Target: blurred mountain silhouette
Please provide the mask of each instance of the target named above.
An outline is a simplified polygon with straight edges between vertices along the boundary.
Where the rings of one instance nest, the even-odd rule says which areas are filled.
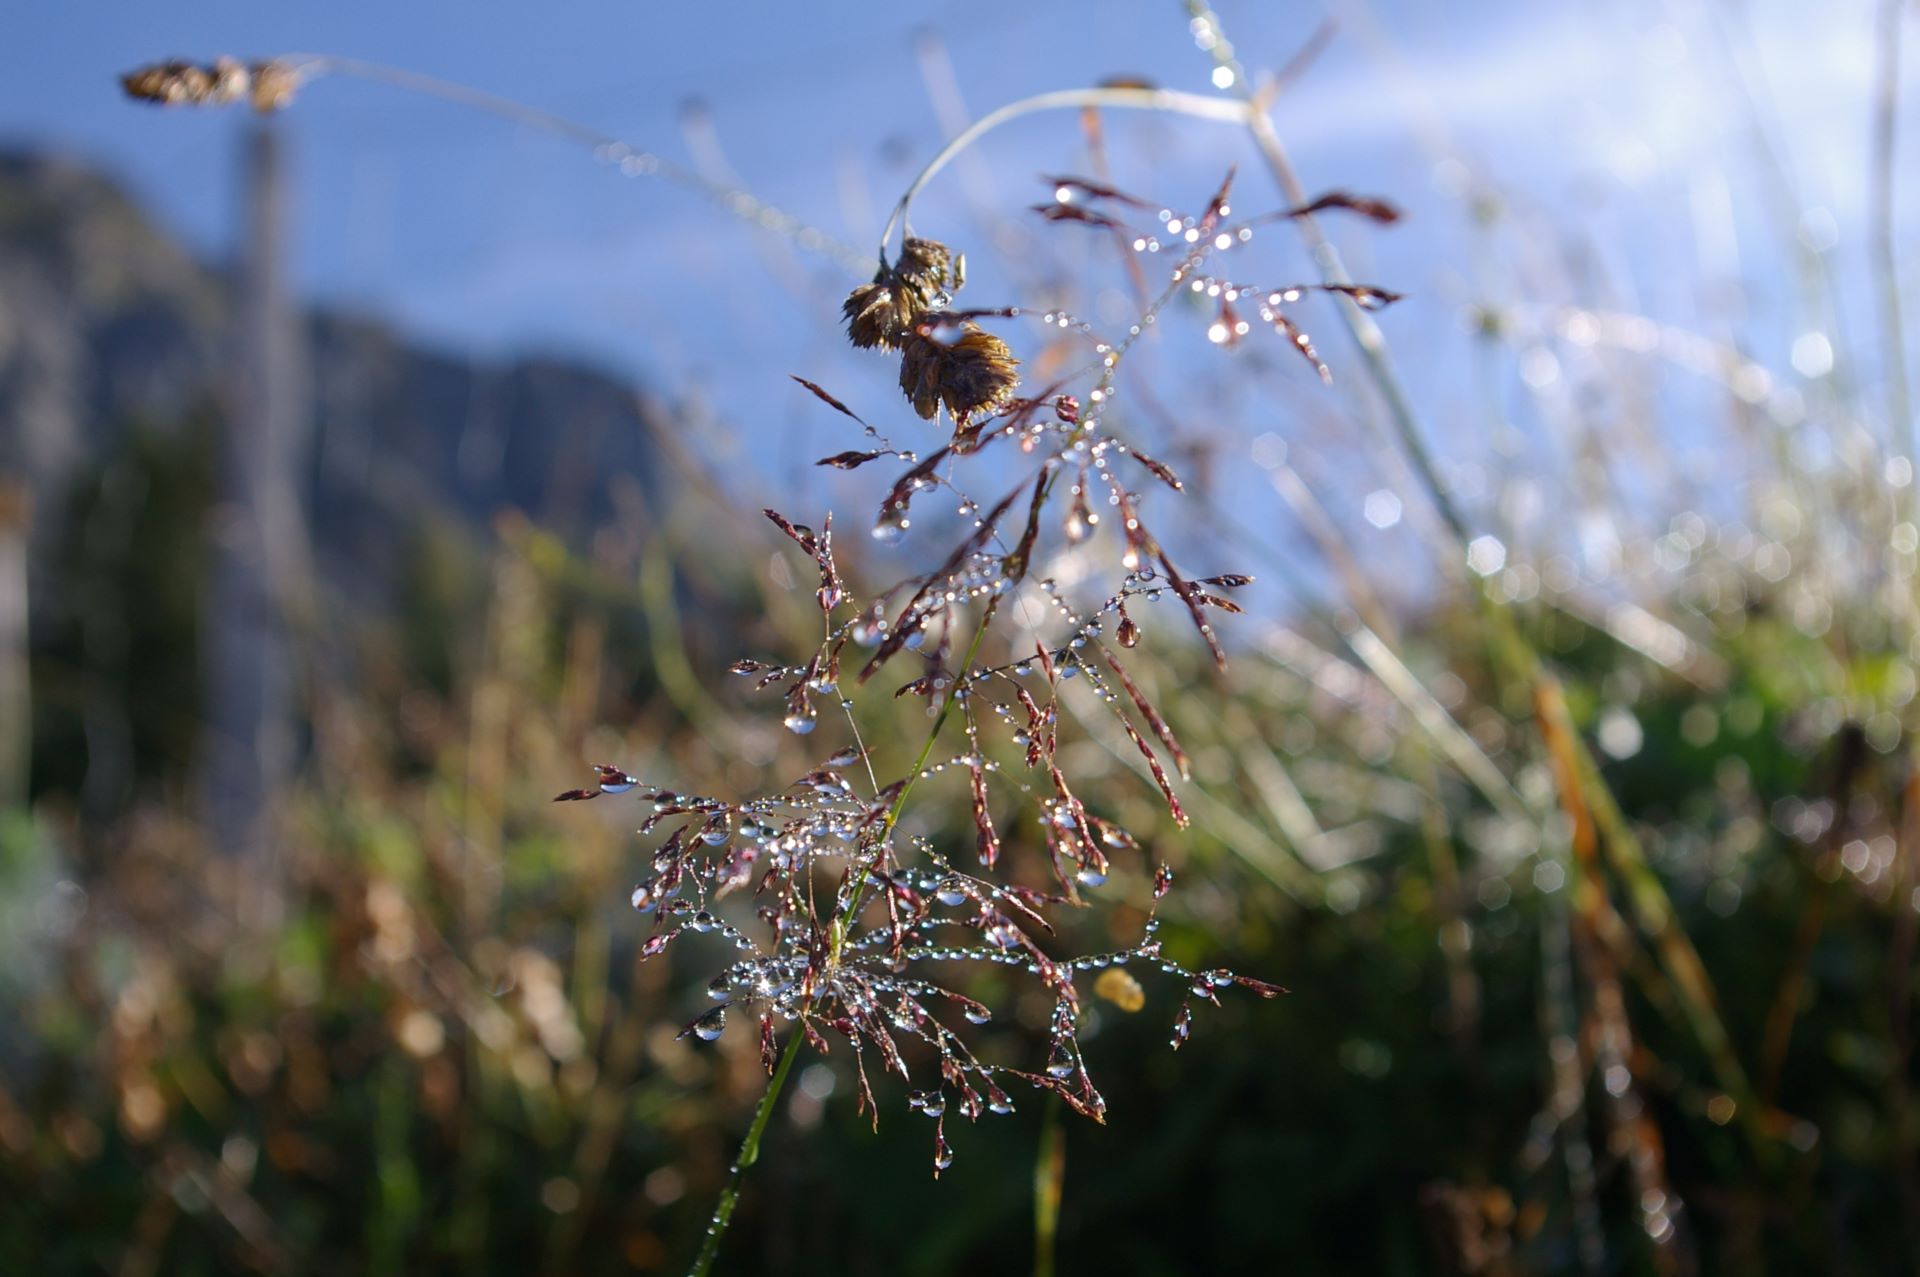
[[[303,312],[313,390],[302,502],[309,515],[317,570],[333,586],[385,578],[396,531],[432,516],[452,516],[477,528],[505,507],[576,543],[609,516],[613,487],[649,476],[648,423],[664,416],[621,380],[564,358],[477,361],[419,347],[376,320],[318,307]],[[166,431],[207,410],[221,416],[233,397],[234,308],[228,270],[197,261],[183,245],[151,222],[112,179],[71,161],[46,155],[0,152],[0,424],[0,473],[22,478],[37,498],[36,541],[70,489],[113,456],[136,425]]]
[[[300,766],[313,699],[352,682],[359,642],[378,630],[399,641],[420,676],[445,680],[481,614],[453,606],[496,546],[497,517],[508,512],[584,553],[607,528],[653,517],[666,467],[650,464],[668,414],[621,380],[564,358],[469,359],[415,345],[378,320],[288,300],[281,291],[288,246],[260,208],[297,200],[283,169],[261,170],[262,130],[242,153],[249,249],[229,265],[200,262],[107,176],[57,156],[0,152],[0,591],[0,714],[16,728],[0,735],[0,796],[72,794],[90,820],[109,822],[140,792],[202,793],[196,809],[229,851],[269,847],[264,818]]]

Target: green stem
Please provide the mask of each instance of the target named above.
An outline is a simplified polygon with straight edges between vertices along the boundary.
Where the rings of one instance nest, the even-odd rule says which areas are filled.
[[[1035,1251],[1033,1277],[1054,1277],[1056,1240],[1065,1166],[1064,1132],[1061,1117],[1063,1106],[1058,1093],[1049,1093],[1044,1113],[1033,1178]]]
[[[699,1253],[689,1272],[689,1277],[706,1277],[714,1263],[738,1202],[745,1171],[758,1160],[762,1137],[806,1036],[796,1031],[785,1047],[759,1103],[751,1125],[730,1171]],[[957,698],[950,696],[943,703],[907,779],[888,812],[876,845],[883,849],[904,808],[905,801],[923,771],[940,734],[950,716]],[[847,921],[856,915],[864,897],[866,877],[862,874],[846,911],[834,923],[828,960],[829,966],[838,959],[848,935]],[[999,604],[997,597],[989,601],[963,659],[963,668],[970,670]]]
[[[753,1121],[732,1166],[698,1256],[689,1271],[689,1277],[704,1277],[709,1273],[737,1205],[745,1171],[758,1160],[762,1137],[804,1040],[804,1034],[796,1033],[789,1040],[757,1108]]]

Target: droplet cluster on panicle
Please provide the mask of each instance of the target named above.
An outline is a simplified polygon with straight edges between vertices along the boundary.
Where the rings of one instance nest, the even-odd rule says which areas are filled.
[[[683,1035],[712,1043],[742,1016],[758,1026],[760,1058],[773,1071],[783,1033],[822,1055],[850,1055],[858,1110],[879,1120],[870,1065],[903,1081],[909,1110],[933,1118],[935,1175],[953,1163],[945,1120],[1012,1113],[1011,1083],[1046,1091],[1094,1121],[1106,1115],[1080,1047],[1089,992],[1123,1015],[1148,1007],[1155,976],[1179,989],[1170,1035],[1176,1049],[1192,1036],[1197,1008],[1236,984],[1268,998],[1282,989],[1223,969],[1189,969],[1162,950],[1159,912],[1174,879],[1165,864],[1153,869],[1137,940],[1120,950],[1061,957],[1054,920],[1106,889],[1144,893],[1141,842],[1072,776],[1062,725],[1109,715],[1133,744],[1175,827],[1189,822],[1179,792],[1192,763],[1136,666],[1145,620],[1162,603],[1184,616],[1216,664],[1226,663],[1214,618],[1241,611],[1230,595],[1253,582],[1245,573],[1185,573],[1147,519],[1148,495],[1186,491],[1181,475],[1119,432],[1122,363],[1170,300],[1195,294],[1218,303],[1215,341],[1231,346],[1249,329],[1242,309],[1280,330],[1318,368],[1325,369],[1287,310],[1309,292],[1332,292],[1368,308],[1394,300],[1385,290],[1356,286],[1249,289],[1205,268],[1208,257],[1243,248],[1264,222],[1344,211],[1388,223],[1395,214],[1385,203],[1339,192],[1295,209],[1232,223],[1227,178],[1197,216],[1161,208],[1089,179],[1055,177],[1043,218],[1113,235],[1130,272],[1161,252],[1162,287],[1122,337],[1104,339],[1089,322],[1056,308],[1037,315],[1048,341],[1084,345],[1086,357],[1036,393],[1021,395],[1013,351],[979,321],[1021,318],[1021,309],[955,310],[952,297],[965,283],[965,259],[936,240],[912,237],[844,302],[843,315],[853,345],[899,356],[901,392],[922,419],[946,418],[951,434],[935,448],[901,448],[818,383],[793,380],[862,432],[858,443],[817,463],[846,472],[892,461],[902,467],[881,494],[871,539],[891,547],[917,525],[957,528],[953,544],[886,589],[861,591],[836,556],[830,513],[815,527],[768,508],[765,516],[812,565],[822,629],[812,652],[781,658],[742,656],[730,669],[782,703],[785,727],[810,740],[835,701],[853,739],[773,793],[742,801],[673,792],[603,764],[594,787],[560,794],[569,801],[629,793],[652,806],[640,832],[658,841],[631,903],[649,922],[639,956],[650,959],[685,934],[725,959]],[[1053,1006],[1032,1070],[985,1055],[977,1037],[994,1010],[968,993],[967,972],[989,970],[1034,984]],[[891,701],[920,704],[933,725],[914,765],[888,778],[892,747],[866,748],[854,717],[855,693],[890,669]],[[971,853],[897,827],[909,793],[948,774],[963,780]],[[978,499],[961,485],[969,461],[994,447],[1018,478],[996,499]],[[1104,599],[1087,588],[1102,559],[1115,562]],[[1049,575],[1053,563],[1072,564],[1071,590]],[[940,752],[955,729],[965,738],[957,752]]]

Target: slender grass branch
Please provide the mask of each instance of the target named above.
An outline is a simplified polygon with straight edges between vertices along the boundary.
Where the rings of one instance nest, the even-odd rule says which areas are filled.
[[[1166,89],[1096,87],[1053,91],[1018,100],[985,115],[950,140],[913,179],[894,208],[881,237],[880,255],[883,259],[896,229],[904,229],[911,203],[928,182],[957,157],[987,133],[1005,123],[1038,112],[1062,109],[1110,108],[1158,111],[1229,123],[1245,124],[1250,108],[1230,100]]]
[[[763,1135],[806,1037],[795,1031],[784,1048],[755,1111],[755,1116],[728,1174],[713,1217],[693,1265],[688,1277],[707,1277],[732,1220],[747,1169],[758,1160]],[[926,765],[957,700],[951,696],[944,701],[903,785],[890,807],[875,844],[877,861],[900,817],[908,797]],[[855,883],[848,907],[834,923],[831,936],[828,963],[837,962],[847,940],[847,921],[856,915],[865,898],[865,874]],[[988,602],[967,649],[962,667],[970,670],[999,604],[997,597]]]
[[[322,54],[296,54],[279,59],[305,83],[329,75],[376,83],[448,102],[523,126],[589,149],[628,176],[654,177],[699,193],[729,213],[791,240],[798,248],[830,258],[858,277],[872,272],[873,261],[836,238],[739,187],[713,179],[609,133],[507,97],[434,76],[366,60]]]
[[[1870,237],[1876,268],[1889,433],[1888,452],[1903,448],[1910,462],[1920,460],[1920,426],[1914,422],[1909,395],[1901,295],[1895,248],[1895,159],[1901,71],[1901,32],[1904,0],[1880,0],[1877,22],[1877,60],[1870,177]]]

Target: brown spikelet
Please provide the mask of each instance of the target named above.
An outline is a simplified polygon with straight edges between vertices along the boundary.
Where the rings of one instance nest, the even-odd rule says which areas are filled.
[[[809,555],[816,555],[818,547],[816,536],[813,530],[803,525],[797,525],[770,507],[761,512]]]
[[[1183,779],[1191,779],[1190,761],[1165,719],[1144,695],[1128,673],[1110,653],[1103,653],[1107,664],[1116,676],[1142,716],[1166,749]]]
[[[1009,581],[1017,582],[1024,578],[1039,532],[1039,521],[1049,487],[1048,480],[1051,472],[1043,467],[1035,481],[1026,525],[1013,553],[1003,561],[1003,571]]]
[[[175,60],[142,67],[123,76],[121,82],[124,90],[130,97],[163,105],[198,104],[208,100],[211,83],[207,70],[195,64]]]
[[[1232,977],[1234,983],[1250,989],[1261,997],[1271,999],[1290,992],[1284,986],[1236,974]]]
[[[1055,202],[1032,205],[1031,210],[1046,220],[1060,222],[1071,221],[1102,228],[1119,228],[1122,224],[1112,217],[1078,205]]]
[[[1159,562],[1167,577],[1169,584],[1186,608],[1214,660],[1216,667],[1225,670],[1227,663],[1226,655],[1205,613],[1199,597],[1202,593],[1178,571],[1164,551],[1158,553]]]
[[[1287,210],[1283,216],[1290,218],[1304,217],[1331,210],[1351,212],[1383,225],[1389,225],[1398,221],[1402,214],[1396,206],[1385,200],[1374,197],[1356,195],[1346,191],[1334,191],[1325,194],[1302,206]]]
[[[1272,311],[1272,322],[1276,331],[1285,337],[1298,352],[1314,369],[1324,384],[1332,384],[1331,370],[1317,353],[1308,334],[1297,326],[1284,312]]]
[[[990,869],[996,864],[1001,846],[989,811],[985,773],[979,762],[974,761],[969,764],[974,816],[977,838],[977,850],[981,864]]]
[[[1404,299],[1404,295],[1393,291],[1369,285],[1338,284],[1320,286],[1320,291],[1331,293],[1347,297],[1363,309],[1377,311]]]
[[[883,262],[871,281],[853,289],[842,305],[851,344],[862,349],[894,350],[915,332],[916,327],[948,290],[960,286],[958,261],[944,243],[911,237],[904,241],[899,259],[891,266]]]
[[[1018,385],[1017,362],[1003,339],[967,321],[957,339],[948,343],[916,332],[904,339],[900,386],[922,419],[932,419],[943,405],[956,423],[964,422],[980,411],[995,411],[1007,405]]]
[[[855,287],[843,303],[843,312],[851,342],[856,348],[894,350],[925,310],[924,305],[913,293],[885,280],[884,271],[874,281]]]
[[[851,470],[883,456],[890,455],[886,450],[867,451],[849,450],[818,460],[815,464],[821,466],[829,466],[840,469]]]
[[[1177,826],[1185,829],[1190,821],[1172,788],[1163,767],[1147,742],[1130,720],[1122,716],[1121,722],[1128,735],[1144,758]]]
[[[1184,491],[1184,483],[1170,467],[1137,449],[1130,449],[1130,456],[1175,491]]]
[[[956,272],[956,257],[942,242],[909,236],[903,243],[900,257],[895,266],[896,273],[905,281],[928,295],[949,286],[958,287],[959,276]]]
[[[280,110],[290,103],[298,87],[298,75],[284,63],[276,61],[255,63],[252,69],[251,105],[258,112],[264,114]]]
[[[225,55],[206,65],[175,60],[143,66],[121,77],[122,88],[130,98],[162,105],[227,105],[247,97],[258,112],[269,113],[288,105],[299,85],[299,72],[281,60],[265,60],[246,65]]]
[[[1138,208],[1150,207],[1147,201],[1128,194],[1108,184],[1077,176],[1054,175],[1041,178],[1045,183],[1095,199],[1111,200]]]
[[[806,389],[817,398],[840,413],[864,426],[866,423],[844,403],[816,383],[805,378],[790,374],[791,379]]]

